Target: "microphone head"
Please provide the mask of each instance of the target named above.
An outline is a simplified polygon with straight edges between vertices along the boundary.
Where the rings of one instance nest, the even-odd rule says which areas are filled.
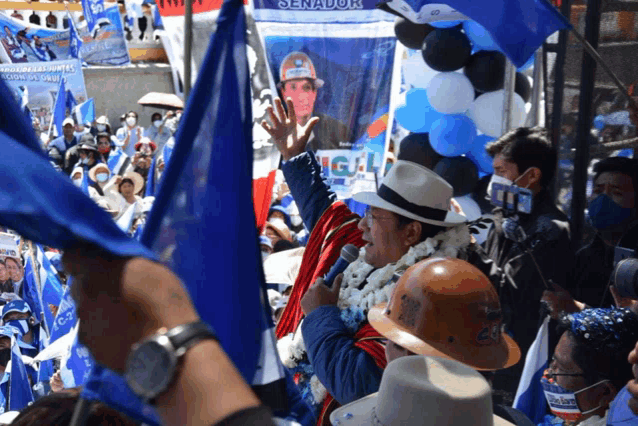
[[[359,248],[358,248],[353,244],[346,244],[342,249],[340,253],[340,256],[349,263],[351,263],[355,261],[359,256]]]

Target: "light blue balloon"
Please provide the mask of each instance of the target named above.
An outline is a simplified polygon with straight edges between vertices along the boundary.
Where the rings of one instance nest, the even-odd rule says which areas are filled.
[[[495,50],[500,51],[499,47],[490,34],[486,29],[475,21],[468,20],[463,22],[463,29],[471,42],[475,51],[482,50]]]
[[[593,124],[594,128],[598,130],[602,130],[605,126],[604,116],[600,115],[599,115],[595,117]]]
[[[444,115],[435,121],[432,125],[429,133],[431,146],[438,154],[448,157],[453,157],[460,156],[468,152],[472,147],[473,140],[476,136],[476,127],[471,119],[465,115],[457,114]]]
[[[410,108],[407,104],[397,107],[395,113],[396,121],[403,127],[407,130],[414,132],[418,131],[425,126],[425,116],[423,113],[423,111],[415,108]]]
[[[474,140],[472,147],[470,151],[466,153],[466,156],[472,160],[476,164],[480,171],[486,174],[491,174],[494,172],[493,165],[493,159],[489,155],[485,149],[485,145],[489,142],[496,139],[487,135],[478,135]]]
[[[451,28],[456,26],[462,22],[463,21],[443,21],[429,22],[430,25],[436,28]]]

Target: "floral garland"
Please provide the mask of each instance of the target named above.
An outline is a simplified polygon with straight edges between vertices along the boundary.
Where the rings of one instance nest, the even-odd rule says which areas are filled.
[[[397,262],[376,270],[364,261],[366,248],[361,249],[359,258],[349,265],[345,271],[337,307],[341,308],[341,318],[353,335],[367,319],[367,313],[370,308],[380,303],[388,302],[395,285],[392,281],[395,272],[404,270],[422,260],[429,257],[458,257],[460,252],[468,247],[471,241],[469,225],[463,224],[448,229],[414,246]],[[309,361],[299,326],[296,331],[280,339],[277,344],[282,363],[292,371],[295,382],[300,386],[303,399],[316,409],[320,409],[320,404],[326,397],[327,391],[317,378]],[[366,282],[362,289],[358,288]]]

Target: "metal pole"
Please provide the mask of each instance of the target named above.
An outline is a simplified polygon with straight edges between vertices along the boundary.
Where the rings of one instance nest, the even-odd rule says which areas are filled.
[[[186,105],[191,89],[191,74],[192,40],[192,0],[185,0],[184,31],[184,102]]]
[[[511,128],[511,109],[513,105],[514,99],[515,80],[516,74],[516,68],[512,62],[507,59],[506,62],[505,74],[504,89],[504,93],[502,121],[502,134],[507,133]]]
[[[594,89],[597,62],[587,49],[583,53],[579,105],[579,115],[576,136],[576,154],[574,162],[574,171],[571,210],[571,234],[574,247],[579,247],[582,237],[582,232],[584,221],[584,211],[586,207],[586,185],[588,177],[587,172],[590,154],[589,150],[590,132],[593,115],[593,108],[592,101]],[[598,45],[602,0],[589,0],[586,15],[585,39],[594,48]]]
[[[562,112],[564,96],[564,78],[565,80],[564,70],[565,60],[567,51],[568,33],[565,29],[559,32],[558,47],[554,69],[555,69],[554,88],[553,105],[551,129],[552,141],[557,148],[560,141],[560,136],[562,124]],[[571,0],[563,0],[561,7],[561,12],[565,17],[569,18],[571,7]]]
[[[543,88],[543,74],[542,76],[543,68],[543,51],[540,47],[535,53],[533,76],[533,83],[531,99],[531,109],[526,121],[526,125],[530,127],[534,127],[539,125],[540,117],[540,108],[541,96]]]

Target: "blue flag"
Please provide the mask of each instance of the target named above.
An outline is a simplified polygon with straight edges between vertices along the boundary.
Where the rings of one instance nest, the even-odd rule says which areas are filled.
[[[60,84],[56,98],[53,108],[52,122],[57,132],[58,136],[63,135],[63,122],[66,116],[66,93],[64,80],[62,77],[60,80]]]
[[[546,399],[540,381],[545,369],[549,366],[549,317],[547,315],[538,331],[536,338],[527,353],[523,370],[513,404],[513,407],[521,411],[536,424],[542,423],[544,416],[547,411]]]
[[[28,374],[25,366],[22,360],[22,355],[15,338],[12,338],[11,370],[9,376],[9,383],[8,410],[13,411],[18,411],[23,409],[30,403],[34,401],[34,398],[28,378]]]
[[[209,48],[179,127],[174,148],[142,236],[142,242],[158,253],[165,253],[172,248],[167,264],[184,282],[201,317],[215,328],[223,347],[248,383],[258,387],[285,382],[283,371],[276,352],[272,323],[267,322],[271,312],[264,304],[264,281],[252,200],[252,118],[249,73],[246,52],[246,23],[242,1],[230,0],[223,4]],[[212,304],[211,299],[225,302]],[[273,396],[278,392],[265,392]]]
[[[69,57],[74,58],[81,59],[80,49],[81,49],[83,43],[81,37],[80,37],[74,22],[68,11],[69,23],[69,34],[70,38],[69,43]]]
[[[77,318],[75,310],[75,305],[70,292],[72,281],[72,277],[69,277],[67,281],[67,287],[63,295],[52,327],[50,331],[50,343],[52,343],[58,339],[71,331],[77,321]]]
[[[105,9],[103,0],[82,0],[83,14],[87,23],[88,27],[88,31],[92,33],[95,26],[99,20],[105,17]]]
[[[95,121],[95,107],[94,100],[95,99],[91,98],[86,101],[78,105],[74,108],[74,112],[76,117],[76,121],[80,124],[94,123],[92,122]]]
[[[425,23],[431,21],[431,17],[435,11],[439,12],[443,3],[480,24],[487,30],[506,56],[518,67],[522,67],[542,44],[548,36],[559,30],[571,28],[570,22],[546,0],[448,0],[444,2],[437,0],[387,0],[379,2],[415,23]]]
[[[28,256],[25,265],[25,271],[23,295],[25,300],[30,306],[37,320],[44,323],[46,330],[49,331],[53,328],[54,322],[54,313],[59,307],[61,303],[63,294],[62,286],[53,270],[49,260],[44,254],[40,246],[36,244],[35,255],[37,266],[33,265],[31,256]],[[37,286],[36,274],[37,272],[41,285],[41,289]]]
[[[68,357],[62,360],[60,367],[60,375],[66,388],[81,386],[85,384],[93,367],[95,366],[95,362],[88,349],[79,342],[77,336],[77,328],[72,331],[73,335],[73,340]]]
[[[153,157],[148,173],[146,182],[145,193],[145,197],[151,196],[155,196],[156,188],[155,181],[155,177],[156,157]]]
[[[73,111],[73,110],[77,104],[77,102],[71,90],[67,90],[66,93],[66,98],[65,103],[66,101],[66,107],[69,111]]]

